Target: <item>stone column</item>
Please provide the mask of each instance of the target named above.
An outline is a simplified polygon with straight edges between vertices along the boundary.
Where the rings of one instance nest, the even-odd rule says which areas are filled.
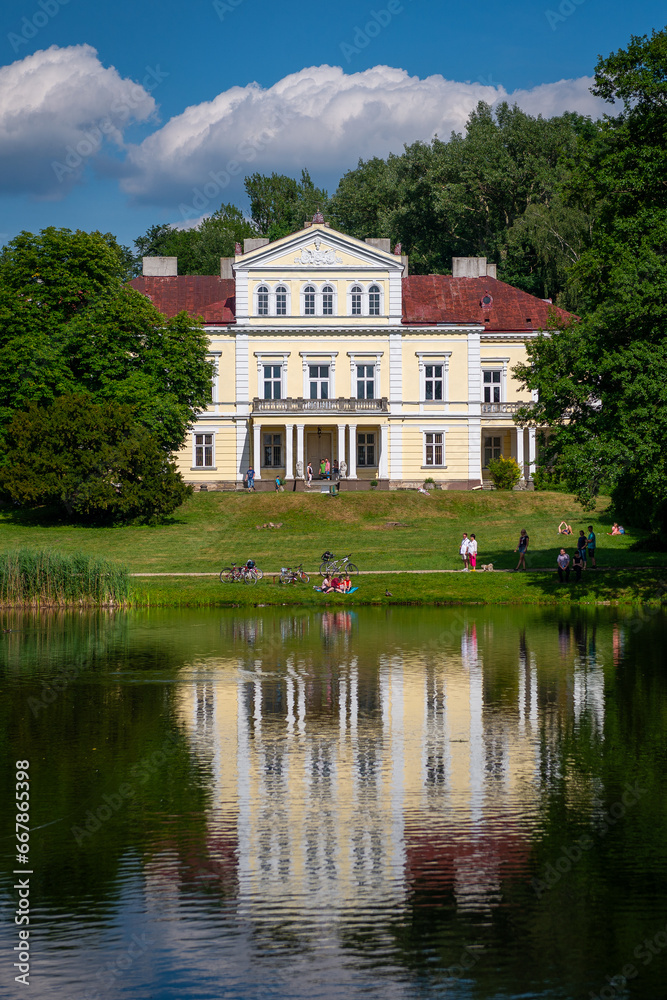
[[[252,463],[255,470],[255,478],[260,481],[261,477],[261,425],[257,422],[253,422],[253,448]]]
[[[380,427],[380,446],[378,464],[378,479],[387,479],[389,475],[388,466],[388,453],[389,449],[388,442],[388,425],[383,423]]]
[[[294,478],[293,440],[293,429],[294,425],[290,423],[285,425],[285,440],[286,444],[285,455],[285,478]]]
[[[353,480],[357,480],[356,467],[356,450],[357,444],[356,440],[357,424],[348,424],[349,436],[349,451],[348,474],[348,479]]]
[[[516,460],[521,472],[521,480],[525,479],[524,447],[524,432],[523,427],[516,427]]]
[[[339,469],[341,464],[346,461],[346,443],[345,439],[346,433],[346,424],[337,424],[338,440],[338,455]],[[348,473],[349,475],[349,468]]]
[[[529,465],[528,472],[528,479],[532,480],[535,469],[536,457],[536,428],[532,427],[528,429],[528,461]]]
[[[296,424],[297,432],[297,468],[301,462],[302,478],[305,478],[304,438],[304,432],[305,424]]]

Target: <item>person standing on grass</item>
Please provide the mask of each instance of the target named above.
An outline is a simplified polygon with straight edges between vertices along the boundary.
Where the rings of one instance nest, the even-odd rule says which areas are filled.
[[[570,568],[570,557],[562,547],[557,558],[557,569],[559,580],[562,583],[565,579],[565,582],[569,582]]]
[[[577,540],[577,549],[581,556],[583,564],[583,569],[586,569],[586,563],[587,541],[583,528],[579,533],[579,536]]]
[[[588,532],[587,541],[588,557],[590,560],[592,568],[596,568],[596,561],[595,557],[596,545],[596,537],[592,525],[588,525]]]
[[[582,569],[584,568],[584,563],[582,558],[581,551],[577,549],[573,557],[572,563],[572,567],[575,573],[575,582],[580,582]]]
[[[518,545],[514,551],[519,553],[519,559],[517,567],[515,569],[516,572],[521,569],[525,571],[526,569],[525,557],[529,542],[529,536],[525,528],[522,528],[520,534]]]
[[[471,568],[474,572],[476,570],[477,550],[476,534],[471,534],[469,539],[468,548],[468,561]]]
[[[468,572],[469,540],[467,535],[464,531],[460,547],[460,554],[462,558],[463,562],[463,570],[461,571]]]

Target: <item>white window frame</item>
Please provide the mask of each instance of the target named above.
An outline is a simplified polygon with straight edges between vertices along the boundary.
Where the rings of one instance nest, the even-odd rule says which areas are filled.
[[[281,365],[281,392],[280,399],[285,399],[286,397],[288,362],[291,352],[254,352],[257,363],[257,399],[264,400],[264,365]]]
[[[350,398],[357,399],[356,369],[357,365],[374,365],[375,394],[374,398],[378,399],[382,398],[380,376],[381,378],[381,362],[384,352],[376,352],[372,353],[363,351],[355,352],[347,351],[350,362]]]
[[[507,401],[507,383],[508,365],[510,361],[510,357],[497,357],[493,358],[481,357],[481,363],[480,388],[481,402],[482,406],[487,405],[492,405],[493,401],[487,402],[484,399],[484,376],[485,372],[494,371],[501,371],[500,386],[500,398],[499,403],[503,403]]]
[[[216,471],[216,466],[215,441],[216,433],[214,429],[197,428],[192,430],[192,462],[191,471]],[[205,441],[200,446],[197,442],[197,437],[203,437],[210,436],[211,440],[210,444],[211,450],[211,465],[197,465],[197,448],[200,447],[204,450],[207,446]]]
[[[354,280],[348,284],[346,297],[347,301],[347,316],[356,319],[363,317],[375,319],[379,319],[385,317],[385,291],[383,282],[377,279],[373,279],[366,282]],[[380,297],[379,308],[379,312],[371,316],[369,309],[369,289],[375,286],[378,288]],[[352,314],[352,289],[358,286],[361,290],[361,312]]]
[[[304,399],[310,399],[309,380],[309,367],[311,364],[316,365],[329,365],[329,399],[335,399],[335,377],[336,359],[338,355],[339,351],[329,352],[299,351],[302,360],[303,380],[303,389],[302,394]]]
[[[449,401],[449,361],[453,352],[449,351],[430,352],[426,351],[416,351],[419,369],[419,397],[420,413],[426,409],[441,408],[447,412]],[[426,400],[426,365],[443,365],[443,400]]]
[[[446,440],[447,428],[440,426],[423,426],[420,428],[422,435],[422,470],[447,469]],[[433,435],[437,434],[442,435],[442,458],[443,460],[441,464],[427,464],[427,448],[429,444],[427,441],[427,435]],[[431,447],[435,447],[438,442],[431,442]]]
[[[338,315],[337,281],[327,280],[319,282],[314,280],[309,280],[302,283],[300,291],[300,317],[311,320],[317,317],[322,317],[331,321]],[[314,313],[305,314],[305,302],[306,288],[311,287],[314,289],[315,300],[314,305]],[[332,314],[324,314],[323,309],[323,302],[324,288],[329,287],[332,293]]]
[[[361,430],[357,429],[355,437],[356,454],[356,463],[357,469],[361,468],[366,469],[375,469],[379,468],[379,448],[380,442],[377,430]],[[372,446],[374,450],[374,463],[361,463],[359,460],[360,436],[367,437],[369,434],[373,436]],[[369,447],[369,443],[363,442],[363,448]]]
[[[487,447],[485,442],[488,439],[492,441],[496,438],[500,441],[499,450],[499,455],[502,455],[502,450],[503,434],[499,432],[494,432],[492,428],[490,430],[490,434],[485,432],[490,429],[485,426],[482,436],[482,468],[488,468],[488,464],[485,461]],[[492,443],[490,450],[493,452],[495,446]],[[495,457],[492,453],[492,459]]]
[[[280,319],[286,319],[290,317],[291,313],[291,289],[290,282],[286,280],[268,281],[264,280],[259,282],[254,286],[253,297],[253,310],[255,318],[265,319],[269,317],[276,317]],[[286,312],[278,317],[277,308],[277,288],[284,287],[286,294]],[[261,288],[266,288],[268,291],[268,313],[259,314],[259,293]]]

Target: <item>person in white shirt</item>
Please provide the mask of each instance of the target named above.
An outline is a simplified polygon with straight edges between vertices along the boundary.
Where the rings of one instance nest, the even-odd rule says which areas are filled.
[[[477,543],[475,535],[471,533],[468,544],[468,562],[473,571],[476,571],[477,548]]]
[[[462,558],[463,562],[463,571],[467,572],[469,568],[468,563],[469,545],[470,543],[467,535],[464,531],[462,540],[460,546],[460,554]]]

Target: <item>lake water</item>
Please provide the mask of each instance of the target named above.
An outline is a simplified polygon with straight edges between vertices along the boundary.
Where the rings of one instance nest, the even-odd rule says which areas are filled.
[[[665,615],[616,609],[394,608],[318,613],[284,609],[34,615],[3,614],[0,633],[2,837],[0,996],[57,1000],[255,1000],[410,1000],[418,998],[659,998],[667,996],[667,632]],[[30,833],[28,866],[15,860],[15,761],[29,761]],[[26,946],[18,931],[29,926],[29,985],[15,981]],[[16,924],[23,914],[28,903],[30,924]]]

